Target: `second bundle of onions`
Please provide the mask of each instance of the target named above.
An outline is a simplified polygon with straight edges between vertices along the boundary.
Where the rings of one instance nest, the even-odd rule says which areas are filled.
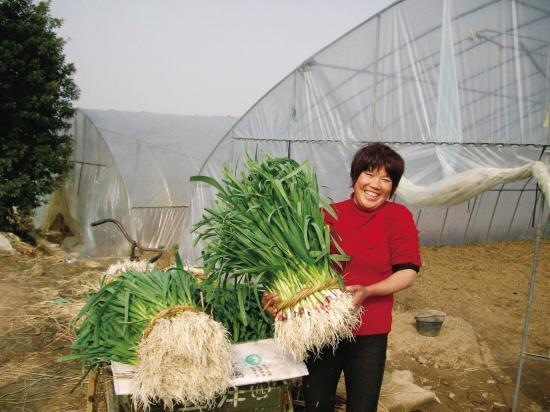
[[[203,254],[205,268],[209,275],[248,284],[255,289],[261,287],[279,297],[279,310],[275,323],[275,338],[282,347],[289,351],[298,359],[305,359],[309,353],[316,354],[327,345],[335,346],[340,340],[353,338],[353,331],[360,319],[360,313],[353,308],[351,294],[344,292],[342,278],[332,265],[348,259],[333,238],[324,222],[322,208],[334,215],[333,211],[320,195],[315,170],[288,158],[272,158],[268,156],[262,161],[247,157],[245,171],[238,175],[227,167],[223,169],[222,184],[207,176],[194,176],[190,180],[210,184],[218,190],[215,206],[204,211],[202,220],[195,225],[194,229],[198,234],[197,241],[202,239],[207,241]],[[340,252],[331,255],[331,242]]]

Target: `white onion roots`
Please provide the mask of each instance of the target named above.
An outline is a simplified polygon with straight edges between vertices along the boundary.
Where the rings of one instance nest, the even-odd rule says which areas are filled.
[[[187,311],[170,318],[158,320],[147,337],[142,340],[138,348],[138,359],[132,384],[132,394],[134,406],[148,410],[150,401],[158,404],[161,400],[168,409],[173,410],[175,403],[212,406],[217,396],[224,393],[230,385],[232,370],[229,342],[226,329],[202,311],[198,313]]]
[[[154,268],[155,264],[154,263],[150,263],[146,260],[132,261],[128,259],[125,259],[109,266],[105,273],[106,274],[112,276],[116,276],[121,274],[129,270],[134,270],[140,272],[146,272]]]
[[[275,322],[275,339],[280,347],[289,352],[298,360],[304,360],[310,354],[317,356],[323,348],[330,345],[335,350],[340,341],[346,339],[350,340],[354,338],[353,331],[359,325],[362,309],[355,311],[352,304],[353,295],[338,289],[324,291],[325,303],[305,304],[301,301],[293,309],[286,309],[278,313]]]

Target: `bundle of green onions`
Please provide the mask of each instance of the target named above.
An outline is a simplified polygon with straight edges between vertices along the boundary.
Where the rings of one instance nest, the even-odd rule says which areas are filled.
[[[331,255],[331,237],[329,229],[324,223],[322,207],[330,213],[335,214],[319,194],[315,171],[288,158],[272,158],[268,156],[263,161],[247,158],[245,171],[238,175],[225,166],[222,174],[222,184],[207,176],[194,176],[190,180],[210,184],[218,190],[215,207],[205,209],[202,220],[192,228],[198,234],[196,242],[204,239],[207,243],[202,253],[205,270],[213,276],[232,280],[236,283],[244,283],[257,290],[262,284],[268,292],[277,294],[280,299],[275,324],[275,338],[281,346],[289,351],[298,359],[304,359],[309,352],[317,353],[328,344],[335,347],[340,340],[353,337],[352,332],[358,321],[360,314],[353,310],[352,295],[343,291],[343,281],[333,266],[333,262],[339,263],[347,258],[334,240],[339,253]]]
[[[103,286],[91,296],[77,317],[77,338],[71,346],[72,355],[64,356],[63,360],[80,359],[84,366],[96,367],[105,362],[115,360],[123,363],[136,365],[131,394],[136,407],[148,409],[150,402],[163,402],[166,407],[172,409],[175,402],[186,404],[208,404],[214,402],[215,398],[226,391],[230,384],[232,369],[230,357],[230,344],[226,329],[201,310],[198,283],[192,275],[180,269],[173,269],[166,272],[154,270],[149,272],[127,271]]]

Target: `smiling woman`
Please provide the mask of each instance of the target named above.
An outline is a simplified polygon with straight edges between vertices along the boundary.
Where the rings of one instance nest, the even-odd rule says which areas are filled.
[[[310,375],[304,378],[304,391],[307,410],[316,411],[334,411],[335,391],[340,374],[343,370],[346,383],[348,411],[376,411],[385,363],[388,334],[391,328],[392,318],[393,294],[413,284],[420,265],[418,232],[411,214],[403,205],[388,201],[397,187],[404,170],[404,162],[400,155],[387,146],[379,143],[373,143],[362,148],[355,154],[351,167],[350,175],[354,191],[349,199],[332,205],[336,216],[326,213],[325,220],[332,234],[350,260],[344,263],[341,272],[347,290],[353,294],[352,304],[357,308],[362,308],[361,323],[354,331],[355,340],[341,342],[335,351],[328,347],[318,356],[310,356],[306,361]]]
[[[381,167],[376,169],[362,172],[353,187],[354,189],[354,201],[356,205],[365,210],[373,210],[379,207],[387,200],[390,195],[392,187],[392,181],[384,167]]]
[[[365,210],[374,210],[383,204],[389,197],[393,195],[404,172],[404,159],[389,147],[380,143],[372,143],[362,148],[355,155],[351,167],[350,176],[353,183],[354,193],[354,201],[356,205]]]

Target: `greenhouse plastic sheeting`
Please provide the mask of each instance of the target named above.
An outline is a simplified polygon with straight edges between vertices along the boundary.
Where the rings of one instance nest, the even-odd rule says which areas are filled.
[[[456,181],[465,184],[488,173],[504,176],[498,169],[531,168],[536,163],[548,172],[550,132],[550,3],[546,0],[402,0],[385,9],[306,60],[265,95],[235,124],[201,167],[201,174],[219,178],[223,163],[239,169],[245,152],[287,156],[309,163],[316,168],[323,195],[336,201],[346,198],[351,194],[349,168],[354,152],[368,142],[381,141],[391,146],[406,159],[405,179],[414,187],[426,190],[416,194],[414,202],[397,192],[397,199],[413,210],[423,245],[487,242],[532,236],[535,205],[541,194],[531,173],[493,180],[498,184],[457,204],[439,198],[438,207],[423,207],[421,202],[433,192],[433,187],[456,187]],[[195,184],[189,212],[185,219],[180,251],[189,264],[198,261],[202,245],[194,246],[190,228],[200,217],[204,207],[212,204],[215,193],[203,184]],[[548,204],[542,212],[548,216]]]
[[[112,223],[91,227],[92,222],[102,219],[118,219],[130,236],[144,246],[154,248],[172,246],[178,243],[181,236],[182,221],[188,207],[191,189],[188,177],[197,173],[210,152],[235,122],[237,118],[218,116],[193,116],[78,109],[73,119],[71,132],[75,141],[74,166],[64,191],[65,202],[55,202],[68,205],[70,216],[64,216],[65,221],[73,220],[79,223],[80,238],[85,254],[94,256],[127,255],[130,249],[130,244]],[[66,210],[50,210],[48,215],[67,214]]]

